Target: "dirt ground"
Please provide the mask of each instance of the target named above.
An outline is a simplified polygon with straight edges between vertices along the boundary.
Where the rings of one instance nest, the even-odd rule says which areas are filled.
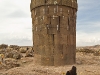
[[[65,75],[66,72],[71,69],[73,65],[70,65],[56,67],[52,66],[41,66],[36,64],[35,62],[35,58],[33,57],[24,57],[19,60],[17,61],[20,63],[20,67],[17,67],[9,69],[1,69],[0,71],[0,75]],[[78,67],[77,68],[77,75],[100,75],[100,56],[95,56],[91,53],[87,53],[77,52],[76,55],[76,64],[74,64],[74,66]]]

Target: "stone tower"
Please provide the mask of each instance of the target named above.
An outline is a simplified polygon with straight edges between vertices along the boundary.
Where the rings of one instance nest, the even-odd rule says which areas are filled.
[[[75,63],[76,55],[76,25],[77,9],[77,0],[31,0],[30,8],[31,8],[32,23],[33,35],[33,44],[35,55],[39,55],[40,57],[38,62],[42,65],[51,66],[58,66],[70,64],[74,64]]]

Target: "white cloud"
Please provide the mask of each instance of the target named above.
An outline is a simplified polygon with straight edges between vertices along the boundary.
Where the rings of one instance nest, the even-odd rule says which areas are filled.
[[[11,44],[26,45],[32,45],[32,24],[31,19],[30,4],[30,0],[20,0],[22,1],[18,0],[8,0],[10,1],[6,0],[0,0],[0,21],[1,19],[0,24],[0,44],[5,43],[10,45]]]
[[[83,22],[82,21],[78,21],[77,26],[77,38],[76,36],[77,40],[76,38],[77,42],[77,46],[86,46],[89,45],[87,46],[91,45],[95,45],[100,44],[100,22],[98,21],[91,21],[93,22],[89,21]]]
[[[100,44],[100,34],[99,36],[100,32],[89,33],[87,32],[88,33],[79,31],[78,33],[77,31],[77,37],[76,35],[77,40],[76,38],[77,42],[77,46],[82,46],[93,45]]]

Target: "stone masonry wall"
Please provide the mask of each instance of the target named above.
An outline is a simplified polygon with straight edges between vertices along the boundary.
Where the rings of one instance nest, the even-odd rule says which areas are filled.
[[[58,66],[70,64],[74,64],[75,62],[76,54],[75,49],[76,51],[76,20],[77,14],[76,16],[77,10],[77,0],[31,0],[30,8],[31,10],[32,21],[33,37],[33,42],[35,54],[42,56],[40,58],[41,61],[39,61],[41,65],[52,66]]]

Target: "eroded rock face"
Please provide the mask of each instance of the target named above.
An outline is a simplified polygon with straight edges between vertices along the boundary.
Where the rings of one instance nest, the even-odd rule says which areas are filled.
[[[30,49],[28,50],[27,50],[25,58],[26,57],[33,57],[34,55],[33,56],[33,51],[34,50]]]

